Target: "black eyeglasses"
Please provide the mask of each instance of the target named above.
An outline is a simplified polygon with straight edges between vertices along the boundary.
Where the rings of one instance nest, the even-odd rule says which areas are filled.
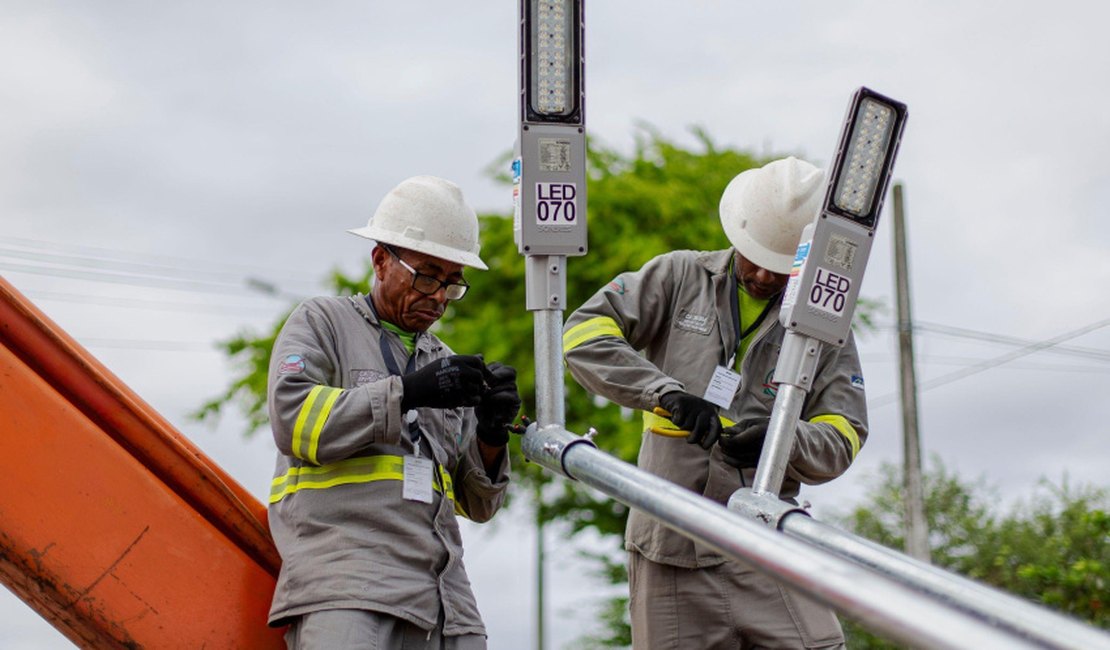
[[[462,299],[466,294],[469,288],[468,284],[464,282],[454,282],[442,281],[435,277],[418,271],[407,263],[389,246],[383,246],[404,268],[413,274],[412,288],[425,295],[433,295],[443,288],[445,289],[445,296],[448,300],[455,301]]]

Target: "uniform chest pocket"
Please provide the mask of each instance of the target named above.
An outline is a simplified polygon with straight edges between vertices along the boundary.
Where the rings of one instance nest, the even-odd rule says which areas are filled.
[[[701,313],[695,312],[683,307],[678,312],[673,322],[674,329],[681,331],[707,336],[711,334],[716,326],[716,316],[714,312]]]

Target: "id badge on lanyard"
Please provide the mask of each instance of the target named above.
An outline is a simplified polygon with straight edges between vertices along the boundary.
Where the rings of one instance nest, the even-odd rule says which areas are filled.
[[[411,409],[403,415],[404,424],[402,429],[408,432],[414,451],[413,455],[405,455],[403,461],[402,499],[431,504],[433,501],[433,480],[435,465],[433,459],[421,457],[421,442],[422,434],[417,420],[418,416],[416,409]],[[385,328],[381,328],[379,340],[383,360],[392,375],[401,376],[401,371],[389,347]],[[405,373],[413,371],[415,363],[415,350],[408,360]],[[373,311],[373,306],[368,296],[367,301]]]
[[[735,350],[727,361],[725,366],[717,365],[702,398],[724,409],[729,409],[742,380],[742,375],[734,371],[736,359]],[[734,330],[736,339],[735,344],[738,350],[742,340],[758,328],[768,313],[774,301],[769,301],[757,318],[747,329],[742,331],[741,327],[738,294],[739,289],[735,275],[730,266],[730,274],[732,279],[730,295],[733,315]]]
[[[741,382],[741,375],[730,368],[718,365],[715,369],[712,377],[702,398],[724,409],[729,408]]]

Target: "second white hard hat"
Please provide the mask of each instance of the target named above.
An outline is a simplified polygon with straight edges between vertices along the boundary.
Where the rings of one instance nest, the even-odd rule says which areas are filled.
[[[732,245],[744,258],[775,273],[786,274],[790,272],[803,227],[815,220],[824,194],[824,172],[810,163],[791,157],[767,163],[761,168],[747,170],[737,175],[724,190],[720,203],[720,219],[725,233]]]
[[[479,226],[475,212],[465,201],[459,187],[452,182],[433,176],[417,176],[405,180],[391,190],[382,200],[365,227],[347,231],[365,238],[426,254],[437,258],[483,270],[489,267],[480,259]]]

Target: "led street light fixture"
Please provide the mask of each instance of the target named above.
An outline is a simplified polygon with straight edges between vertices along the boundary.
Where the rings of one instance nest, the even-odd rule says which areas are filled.
[[[523,0],[524,20],[523,26],[525,67],[525,122],[581,123],[582,39],[581,0]]]
[[[522,255],[582,256],[587,252],[585,105],[583,43],[584,35],[583,0],[519,0],[518,73],[519,128],[513,164],[514,239]],[[527,305],[563,306],[563,291],[530,286]],[[537,268],[561,268],[561,264],[541,265]]]
[[[830,184],[831,191],[826,200],[825,211],[851,220],[870,229],[874,229],[879,216],[905,123],[906,105],[862,87],[854,95],[833,166],[834,182]]]

